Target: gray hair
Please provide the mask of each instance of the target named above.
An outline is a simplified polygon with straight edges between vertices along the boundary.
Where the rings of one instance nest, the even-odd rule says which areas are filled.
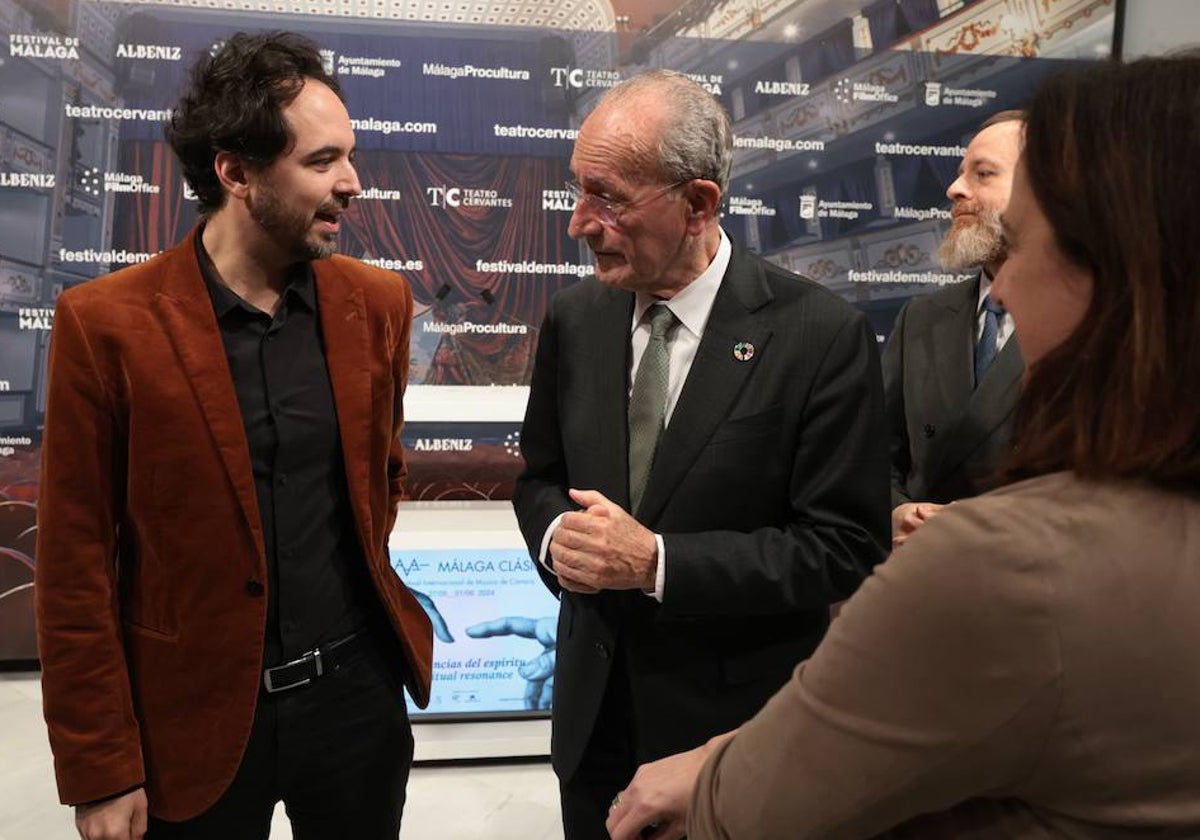
[[[728,189],[733,152],[733,133],[730,118],[720,102],[700,85],[684,74],[673,70],[657,69],[640,74],[624,81],[606,92],[596,107],[613,105],[646,93],[656,93],[667,108],[663,131],[657,141],[658,165],[670,182],[703,179],[715,182],[724,196]]]

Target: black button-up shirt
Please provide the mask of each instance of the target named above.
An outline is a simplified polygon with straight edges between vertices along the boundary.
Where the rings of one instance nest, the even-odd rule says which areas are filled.
[[[378,603],[369,580],[351,509],[332,388],[326,362],[318,314],[315,280],[310,263],[298,263],[292,270],[274,316],[249,304],[220,281],[198,233],[195,240],[198,259],[215,311],[242,416],[252,464],[268,566],[268,609],[264,666],[274,666],[362,628]]]

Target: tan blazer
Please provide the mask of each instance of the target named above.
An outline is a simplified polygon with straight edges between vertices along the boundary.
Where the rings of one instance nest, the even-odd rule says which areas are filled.
[[[1131,484],[1095,484],[1060,472],[1028,481],[953,506],[937,516],[881,565],[846,606],[816,653],[724,750],[707,762],[697,786],[688,833],[693,838],[865,838],[906,823],[893,837],[1040,838],[1200,837],[1200,499]]]
[[[248,445],[217,323],[190,237],[154,259],[66,291],[58,300],[51,350],[37,549],[36,598],[45,709],[61,799],[66,803],[89,802],[145,783],[152,815],[174,820],[195,816],[214,802],[232,780],[248,738],[261,679],[267,570]],[[372,580],[410,667],[409,690],[421,706],[428,700],[432,652],[430,624],[419,604],[392,571],[386,549],[404,469],[399,440],[411,318],[411,292],[402,278],[345,257],[314,262],[320,318],[339,424],[353,514]]]

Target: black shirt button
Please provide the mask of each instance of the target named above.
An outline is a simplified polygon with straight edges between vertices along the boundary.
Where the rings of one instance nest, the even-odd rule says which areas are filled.
[[[931,438],[935,435],[936,431],[936,427],[931,424],[926,424],[923,429],[924,436],[927,438]]]
[[[248,594],[254,597],[258,597],[263,594],[264,588],[261,582],[255,578],[251,578],[247,582],[245,587]]]
[[[610,650],[603,642],[595,642],[595,649],[597,653],[601,658],[608,659],[610,656]]]
[[[286,487],[288,482],[288,478],[286,474],[280,474],[277,479],[279,486]]]

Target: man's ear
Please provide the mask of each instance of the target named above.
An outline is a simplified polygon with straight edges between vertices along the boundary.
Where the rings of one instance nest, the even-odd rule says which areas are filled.
[[[241,199],[246,197],[249,188],[247,174],[247,169],[243,161],[237,154],[226,151],[221,151],[216,154],[214,161],[214,170],[225,192],[233,197]]]
[[[685,186],[685,196],[688,203],[688,233],[695,235],[702,233],[718,216],[721,199],[721,190],[715,182],[705,179],[694,179]]]

